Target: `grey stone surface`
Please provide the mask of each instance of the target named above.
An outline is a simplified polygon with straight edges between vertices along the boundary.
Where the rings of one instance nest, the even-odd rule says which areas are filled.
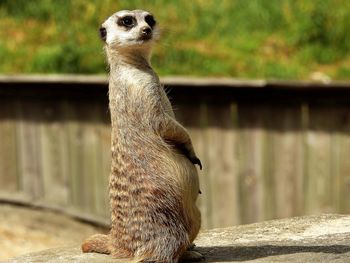
[[[296,262],[350,262],[350,216],[340,215],[324,215],[320,216],[311,216],[269,221],[259,223],[205,231],[200,234],[195,242],[197,246],[195,249],[203,254],[206,258],[206,262]],[[43,251],[22,256],[6,261],[7,263],[24,262],[48,262],[52,263],[65,262],[123,262],[119,260],[114,260],[110,257],[106,255],[96,254],[82,254],[79,248],[57,248]]]

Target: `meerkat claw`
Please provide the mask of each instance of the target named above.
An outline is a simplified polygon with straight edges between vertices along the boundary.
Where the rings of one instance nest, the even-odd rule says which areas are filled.
[[[200,168],[201,171],[202,169],[202,165],[200,159],[196,157],[195,157],[191,159],[191,161],[193,164],[197,164]]]

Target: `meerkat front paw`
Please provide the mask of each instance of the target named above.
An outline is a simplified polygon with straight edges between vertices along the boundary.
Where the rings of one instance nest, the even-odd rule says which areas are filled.
[[[191,251],[195,249],[196,245],[193,243],[191,243],[187,249],[187,250]]]

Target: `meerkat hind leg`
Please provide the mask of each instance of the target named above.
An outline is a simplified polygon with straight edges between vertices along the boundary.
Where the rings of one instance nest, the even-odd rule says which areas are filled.
[[[108,235],[98,234],[94,234],[96,235],[93,235],[87,239],[86,239],[82,245],[82,251],[85,253],[93,252],[105,254],[110,254],[111,252],[109,244],[110,244],[110,239]]]

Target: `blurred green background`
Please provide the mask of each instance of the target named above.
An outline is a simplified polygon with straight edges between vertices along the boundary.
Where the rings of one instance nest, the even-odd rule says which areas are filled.
[[[145,9],[151,11],[156,17],[162,30],[162,38],[155,49],[152,63],[160,75],[224,76],[242,78],[295,79],[309,79],[314,72],[320,72],[334,79],[348,79],[350,75],[350,33],[350,0],[222,0],[218,1],[198,0],[157,0],[151,1],[129,0],[122,1],[98,0],[0,0],[0,73],[6,74],[27,73],[82,73],[86,74],[105,73],[106,67],[101,44],[98,35],[98,29],[101,23],[114,12],[121,9]]]

